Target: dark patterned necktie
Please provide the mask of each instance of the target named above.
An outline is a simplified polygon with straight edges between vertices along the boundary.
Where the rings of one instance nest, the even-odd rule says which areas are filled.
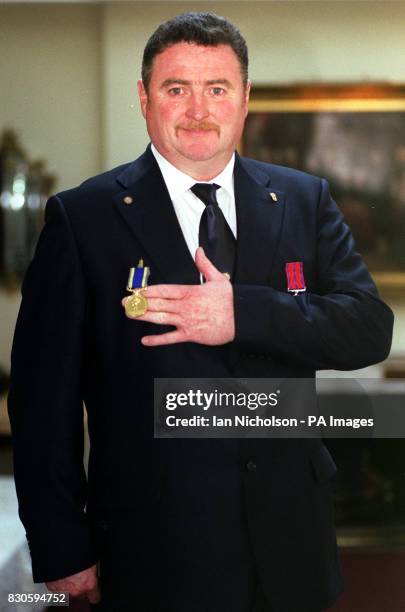
[[[217,269],[222,272],[229,274],[231,279],[233,275],[236,247],[236,241],[232,231],[229,226],[219,205],[216,196],[216,191],[220,186],[216,184],[197,183],[190,189],[206,206],[200,220],[199,231],[199,245],[203,247],[206,255]]]

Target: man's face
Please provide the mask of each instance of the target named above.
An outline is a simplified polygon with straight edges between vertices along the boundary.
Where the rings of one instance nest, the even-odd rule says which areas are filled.
[[[144,89],[142,82],[137,82],[143,116],[145,117],[150,138],[160,153],[174,165],[184,171],[195,166],[216,169],[219,173],[229,160],[241,136],[248,107],[249,84],[244,88],[239,61],[232,48],[226,45],[208,47],[187,43],[177,43],[156,56],[154,60],[148,93]]]

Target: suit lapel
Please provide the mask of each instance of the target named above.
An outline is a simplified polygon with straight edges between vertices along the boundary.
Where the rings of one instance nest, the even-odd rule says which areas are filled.
[[[151,267],[151,277],[152,283],[154,268],[158,269],[166,282],[185,284],[196,284],[200,281],[198,271],[189,251],[158,165],[149,147],[145,153],[122,173],[117,180],[126,189],[114,198],[115,206],[145,251],[145,263]]]
[[[235,283],[246,284],[270,284],[272,263],[279,243],[285,207],[285,196],[283,192],[270,187],[270,180],[268,174],[258,168],[258,164],[236,155],[234,178],[237,221],[237,249],[235,279]]]

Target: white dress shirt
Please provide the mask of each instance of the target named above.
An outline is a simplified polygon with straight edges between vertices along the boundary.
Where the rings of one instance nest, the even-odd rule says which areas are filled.
[[[200,218],[206,206],[190,189],[197,181],[181,171],[164,158],[152,144],[151,149],[160,169],[171,199],[186,242],[194,261],[195,253],[199,245],[198,239]],[[233,233],[236,238],[236,215],[233,174],[235,158],[234,154],[222,172],[207,183],[217,183],[220,187],[216,193],[218,203]]]

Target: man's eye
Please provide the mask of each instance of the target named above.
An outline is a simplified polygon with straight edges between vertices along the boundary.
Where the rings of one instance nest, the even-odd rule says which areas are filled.
[[[169,94],[173,96],[177,96],[182,94],[184,91],[185,90],[181,87],[173,87],[169,89]]]
[[[212,87],[210,91],[214,96],[219,96],[224,94],[226,90],[221,87]]]

